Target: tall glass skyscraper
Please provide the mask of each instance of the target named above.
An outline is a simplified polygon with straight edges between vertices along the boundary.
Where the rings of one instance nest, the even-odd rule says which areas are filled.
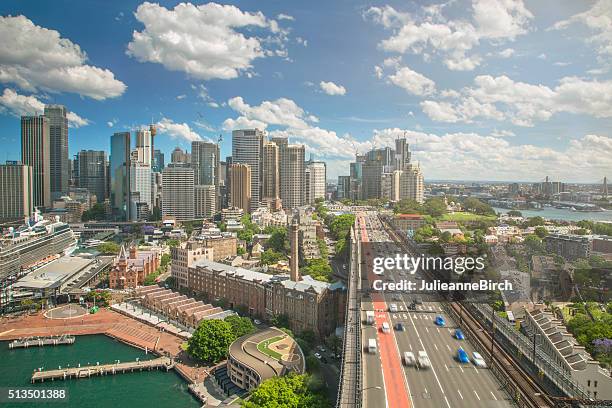
[[[21,116],[21,151],[22,163],[32,168],[32,198],[34,207],[51,207],[51,202],[50,153],[49,122],[47,118],[42,116]]]
[[[131,144],[129,132],[120,132],[112,134],[111,139],[110,174],[111,182],[111,204],[114,217],[121,220],[127,220],[130,214],[130,156]]]
[[[50,146],[50,185],[52,198],[55,199],[67,194],[68,190],[70,174],[70,169],[68,151],[68,130],[67,109],[62,105],[45,105],[44,111],[44,115],[48,120],[49,124]]]

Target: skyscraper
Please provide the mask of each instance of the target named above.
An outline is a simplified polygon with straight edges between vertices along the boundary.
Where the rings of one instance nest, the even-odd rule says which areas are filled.
[[[171,156],[171,163],[191,163],[191,155],[188,153],[184,151],[179,147],[178,146],[172,151]]]
[[[55,199],[67,194],[68,190],[70,174],[68,150],[68,128],[67,111],[64,105],[45,105],[44,111],[44,115],[48,120],[49,124],[50,144],[50,186],[52,198]]]
[[[152,135],[150,130],[137,130],[136,133],[136,144],[137,160],[144,165],[148,165],[150,166],[153,164]]]
[[[284,208],[290,209],[299,207],[305,204],[305,149],[304,145],[291,144],[287,144],[285,148],[281,148],[281,176],[280,187],[282,204]]]
[[[399,138],[395,140],[396,149],[395,147],[395,170],[404,170],[411,161],[411,156],[407,142],[407,138]]]
[[[4,222],[9,221],[21,220],[31,215],[33,211],[32,192],[32,168],[19,162],[12,161],[7,161],[5,165],[0,165],[0,221]]]
[[[164,153],[159,150],[154,150],[153,163],[152,170],[155,172],[161,172],[165,166],[164,159]]]
[[[305,187],[306,197],[306,204],[313,204],[318,199],[325,199],[326,183],[326,166],[325,162],[315,161],[310,160],[310,161],[306,163],[305,171],[306,189]]]
[[[280,158],[278,146],[274,142],[268,141],[264,141],[263,148],[262,171],[262,202],[269,208],[273,210],[280,209],[280,185],[279,164]]]
[[[252,173],[249,164],[235,163],[229,166],[230,188],[230,198],[231,206],[239,208],[248,213],[252,207],[251,203],[252,197]]]
[[[127,220],[131,213],[130,208],[130,184],[131,150],[130,132],[119,132],[113,134],[111,138],[110,174],[111,182],[110,190],[112,211],[115,218],[122,220]]]
[[[86,188],[91,194],[95,195],[98,203],[103,203],[107,196],[107,179],[106,181],[107,162],[106,153],[103,151],[85,150],[81,150],[77,155],[76,161],[78,168],[77,172],[78,176],[77,187]]]
[[[371,199],[376,199],[381,198],[382,192],[382,181],[383,165],[381,161],[375,160],[367,160],[362,166],[362,199],[366,200]]]
[[[419,166],[412,164],[408,164],[405,170],[400,171],[399,178],[399,199],[409,199],[414,200],[420,203],[424,203],[424,178]]]
[[[216,211],[216,203],[217,199],[215,193],[216,193],[216,189],[214,185],[195,185],[194,190],[194,215],[196,219],[205,218],[212,218]]]
[[[195,214],[194,207],[194,171],[188,163],[170,163],[162,172],[163,187],[162,192],[162,216],[165,218],[171,218],[180,221],[193,219]]]
[[[140,220],[147,216],[153,209],[153,197],[151,188],[153,179],[150,165],[134,160],[132,160],[130,167],[130,208],[129,219],[132,221]]]
[[[219,185],[219,166],[220,150],[218,145],[212,142],[200,141],[193,141],[191,147],[191,162],[195,172],[195,184],[202,185]]]
[[[232,157],[233,163],[245,164],[249,165],[251,174],[251,194],[250,207],[252,211],[260,206],[261,193],[261,181],[262,177],[261,166],[264,135],[262,131],[258,129],[249,129],[245,130],[234,130],[232,133]]]
[[[21,116],[21,151],[22,163],[32,168],[32,198],[34,207],[51,207],[50,150],[49,121],[46,117],[42,116]]]

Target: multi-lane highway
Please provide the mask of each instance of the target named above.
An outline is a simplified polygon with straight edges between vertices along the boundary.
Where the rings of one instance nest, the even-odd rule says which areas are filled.
[[[369,407],[381,407],[384,400],[387,407],[447,408],[456,407],[512,407],[512,402],[488,369],[476,367],[472,362],[460,363],[456,358],[458,348],[463,348],[471,359],[474,349],[468,340],[457,340],[453,335],[458,325],[445,314],[436,294],[415,294],[408,292],[387,292],[363,293],[362,302],[362,343],[367,347],[362,351],[364,399],[364,404]],[[422,276],[420,271],[413,275],[404,271],[386,270],[383,275],[376,275],[369,266],[375,257],[392,257],[401,252],[385,232],[377,216],[372,213],[362,213],[357,216],[358,235],[361,240],[364,262],[362,288],[372,287],[373,280],[380,279],[386,282],[398,282],[403,279],[415,281],[419,288]],[[407,351],[418,357],[419,351],[426,351],[431,363],[430,369],[403,365],[402,356]],[[370,338],[375,338],[379,349],[374,353],[368,353],[367,344]],[[366,310],[375,310],[375,325],[366,324]],[[435,324],[436,316],[442,316],[446,323],[443,328]],[[383,333],[381,328],[384,321],[391,327],[389,333]],[[396,330],[398,322],[402,324],[406,330]],[[397,306],[397,312],[389,312],[391,305]],[[418,296],[420,304],[411,307]]]

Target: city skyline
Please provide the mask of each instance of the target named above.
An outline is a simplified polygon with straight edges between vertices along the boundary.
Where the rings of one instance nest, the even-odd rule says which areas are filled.
[[[306,145],[306,157],[327,162],[327,179],[349,174],[349,163],[372,148],[393,147],[395,137],[407,136],[414,162],[419,162],[427,180],[542,181],[547,174],[557,181],[598,183],[610,172],[612,99],[610,25],[612,10],[606,1],[564,2],[548,8],[546,2],[520,1],[509,6],[500,1],[428,2],[426,6],[377,3],[356,5],[346,2],[326,5],[327,13],[313,13],[297,5],[238,3],[234,6],[133,2],[105,6],[93,21],[82,18],[92,11],[88,1],[56,8],[12,1],[1,4],[0,30],[5,38],[15,38],[0,45],[0,139],[7,147],[1,160],[20,160],[20,115],[43,114],[44,104],[64,104],[69,111],[69,158],[84,149],[109,151],[112,133],[137,129],[152,122],[158,126],[155,146],[168,157],[176,145],[189,151],[192,140],[216,141],[222,133],[221,160],[231,154],[231,131],[256,127],[267,130],[270,137],[289,136],[292,142]],[[209,49],[212,42],[227,46],[216,54]],[[178,18],[186,22],[179,28],[172,25]]]

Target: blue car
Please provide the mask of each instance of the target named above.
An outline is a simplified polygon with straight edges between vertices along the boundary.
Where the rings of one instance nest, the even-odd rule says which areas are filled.
[[[435,320],[435,324],[442,327],[445,326],[445,322],[444,318],[440,315],[438,315]]]
[[[457,352],[457,360],[461,363],[469,363],[470,361],[469,357],[466,351],[465,351],[461,348],[459,348]]]
[[[456,329],[454,333],[454,337],[458,340],[464,340],[465,338],[464,334],[460,329]]]

